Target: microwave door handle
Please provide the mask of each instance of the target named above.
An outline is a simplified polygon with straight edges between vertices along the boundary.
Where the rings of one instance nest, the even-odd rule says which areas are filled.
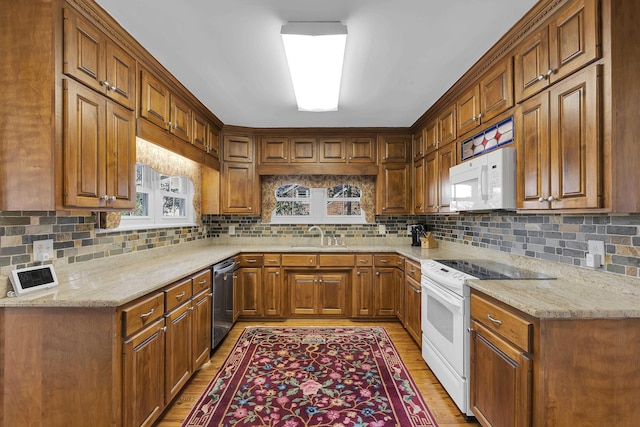
[[[480,182],[480,192],[482,200],[487,201],[488,199],[488,167],[487,165],[483,165],[482,167],[481,165]]]

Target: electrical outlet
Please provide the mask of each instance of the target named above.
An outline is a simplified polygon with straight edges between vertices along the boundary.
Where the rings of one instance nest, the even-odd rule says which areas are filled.
[[[228,231],[230,236],[231,235],[235,235],[235,227],[236,226],[230,225]]]
[[[411,225],[407,225],[407,229],[406,232],[408,236],[412,234],[412,227]]]
[[[33,241],[33,249],[34,261],[43,262],[48,261],[53,259],[53,239],[47,239],[45,240]]]
[[[604,241],[594,240],[588,240],[588,253],[592,255],[600,255],[599,261],[599,265],[596,265],[596,267],[602,266],[604,261],[605,255]]]
[[[386,234],[386,225],[382,224],[379,224],[378,227],[378,234],[382,235]]]

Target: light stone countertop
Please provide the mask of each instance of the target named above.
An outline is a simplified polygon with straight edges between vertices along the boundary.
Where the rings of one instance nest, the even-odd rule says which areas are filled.
[[[253,242],[236,239],[225,241],[209,239],[81,263],[55,267],[60,285],[53,290],[44,290],[16,298],[0,297],[0,307],[110,307],[114,309],[118,307],[239,253],[302,252],[354,253],[358,252],[377,253],[394,252],[416,261],[431,259],[486,259],[533,271],[538,271],[557,278],[557,280],[478,280],[468,281],[471,287],[498,299],[524,312],[540,318],[611,318],[640,317],[640,280],[603,272],[509,254],[457,243],[441,242],[439,249],[426,249],[408,246],[407,239],[387,240],[393,244],[379,245],[380,239],[348,241],[346,246],[315,246],[306,242],[283,245],[281,240],[266,240],[265,244],[257,245]]]

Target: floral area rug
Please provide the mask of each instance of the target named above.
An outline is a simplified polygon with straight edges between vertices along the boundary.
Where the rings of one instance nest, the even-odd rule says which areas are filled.
[[[182,426],[229,426],[318,427],[322,426],[349,427],[372,427],[393,426],[412,427],[437,425],[384,328],[380,327],[251,327],[245,329],[225,362],[195,406]]]

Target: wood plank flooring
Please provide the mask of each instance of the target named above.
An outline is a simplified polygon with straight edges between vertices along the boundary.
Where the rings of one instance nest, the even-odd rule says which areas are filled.
[[[478,423],[471,421],[466,421],[456,406],[434,376],[422,358],[420,349],[399,322],[356,322],[344,319],[334,320],[302,319],[291,319],[284,322],[237,322],[231,330],[229,334],[207,363],[196,373],[155,424],[156,427],[179,427],[206,388],[210,381],[220,368],[244,328],[248,326],[350,326],[384,326],[389,334],[439,425],[445,427],[455,426],[478,427]]]

